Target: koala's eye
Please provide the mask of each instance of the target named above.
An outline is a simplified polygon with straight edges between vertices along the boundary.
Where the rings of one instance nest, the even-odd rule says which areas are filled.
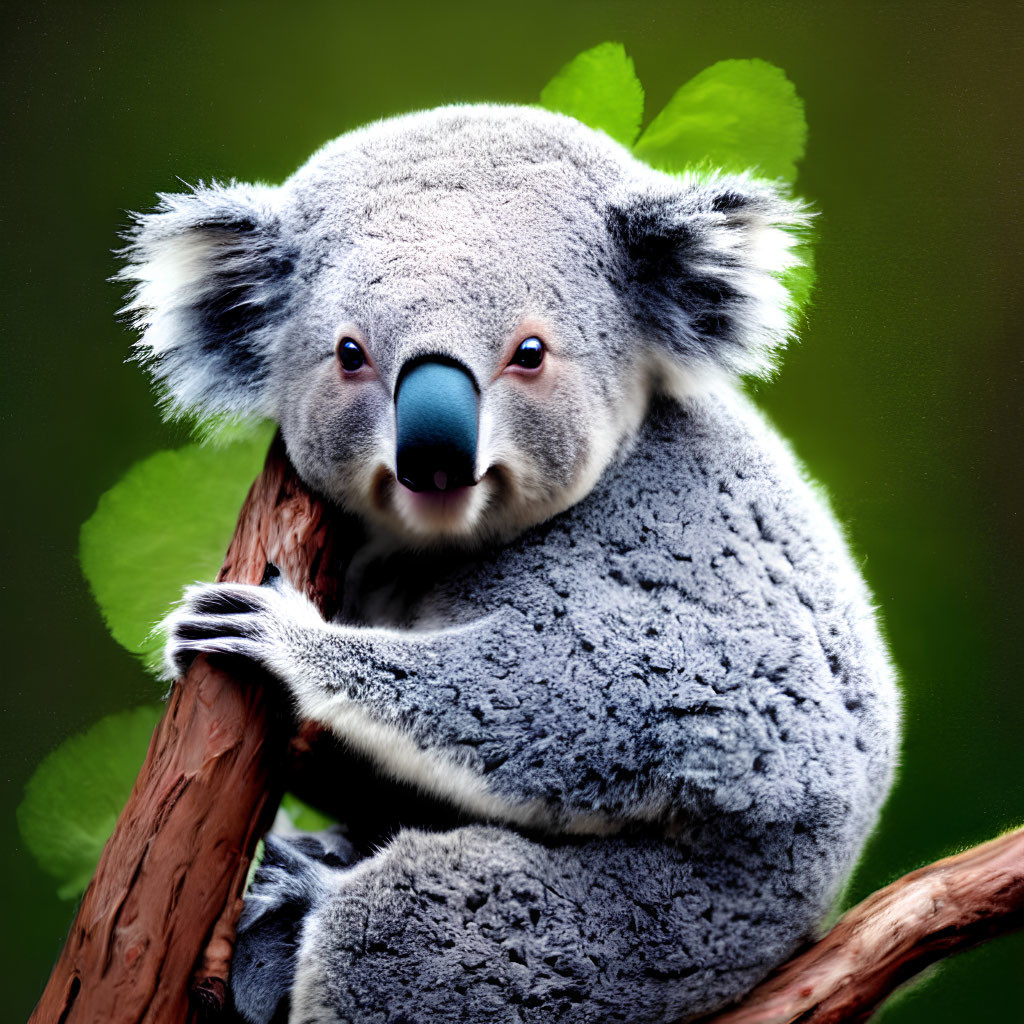
[[[350,338],[344,338],[338,344],[337,353],[340,364],[345,372],[354,372],[360,369],[367,361],[362,349],[357,342]]]
[[[539,338],[534,336],[526,339],[519,344],[509,364],[527,369],[536,369],[541,365],[544,354],[544,344]]]

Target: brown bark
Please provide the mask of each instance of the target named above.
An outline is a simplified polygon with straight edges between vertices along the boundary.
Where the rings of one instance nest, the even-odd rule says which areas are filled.
[[[706,1024],[829,1024],[865,1021],[897,987],[935,961],[1024,926],[1024,828],[912,872],[875,893],[847,913],[823,939],[778,969],[737,1007],[706,1019]]]
[[[164,714],[153,735],[143,767],[82,902],[64,948],[31,1019],[31,1024],[165,1024],[221,1008],[244,883],[255,844],[274,814],[278,802],[277,778],[292,724],[288,710],[258,672],[233,667],[230,675],[201,656],[173,687]],[[242,509],[219,579],[258,584],[271,561],[329,615],[338,597],[329,512],[297,479],[278,437]]]

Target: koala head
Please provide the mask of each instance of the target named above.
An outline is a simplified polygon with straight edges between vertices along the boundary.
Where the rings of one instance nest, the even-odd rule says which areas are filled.
[[[612,140],[568,117],[528,107],[452,106],[376,123],[330,142],[280,187],[230,183],[163,197],[155,212],[138,216],[128,236],[120,279],[134,283],[127,310],[142,334],[137,346],[174,413],[261,415],[278,420],[294,465],[310,486],[404,544],[465,543],[508,537],[578,502],[635,435],[651,395],[660,388],[696,387],[711,377],[765,372],[790,331],[790,300],[779,276],[797,261],[792,250],[807,222],[806,211],[771,185],[748,177],[672,176],[653,171]]]

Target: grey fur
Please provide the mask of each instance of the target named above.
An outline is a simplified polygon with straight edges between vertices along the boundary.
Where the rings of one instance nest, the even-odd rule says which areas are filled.
[[[268,357],[290,295],[294,254],[283,238],[271,204],[272,190],[253,186],[198,186],[188,195],[162,195],[156,212],[137,216],[121,254],[129,263],[115,279],[134,282],[129,302],[122,310],[135,326],[146,331],[136,356],[151,369],[169,409],[175,414],[199,408],[205,413],[268,413],[261,401],[268,373]]]
[[[330,624],[288,586],[196,585],[169,619],[168,672],[177,672],[197,651],[246,656],[282,679],[302,716],[320,721],[390,774],[461,810],[471,823],[450,832],[405,829],[353,865],[290,855],[284,847],[249,897],[232,985],[246,1019],[263,1024],[289,1004],[291,1021],[671,1021],[704,1013],[740,995],[819,927],[853,866],[891,781],[899,736],[893,673],[866,592],[835,525],[782,442],[729,380],[733,372],[763,372],[789,332],[786,292],[779,282],[807,214],[768,185],[745,178],[674,179],[642,167],[612,141],[564,117],[522,108],[449,108],[382,123],[336,140],[266,200],[273,250],[293,253],[269,318],[258,301],[253,332],[232,335],[214,357],[186,332],[196,365],[175,364],[163,376],[184,405],[221,374],[225,391],[277,416],[299,472],[366,523],[367,539],[346,570],[347,615]],[[481,383],[481,442],[474,505],[434,518],[405,503],[394,482],[393,382],[407,360],[432,352],[460,359]],[[543,373],[530,379],[502,373],[509,345],[528,330],[550,346]],[[338,374],[333,344],[348,335],[365,343],[374,367],[358,378]],[[237,344],[260,353],[263,375],[238,382],[226,353]],[[155,252],[160,215],[141,224],[132,252]],[[125,273],[140,281],[155,277],[143,262]],[[187,308],[189,287],[163,291]],[[165,351],[145,338],[159,369]],[[143,323],[167,315],[156,304]]]

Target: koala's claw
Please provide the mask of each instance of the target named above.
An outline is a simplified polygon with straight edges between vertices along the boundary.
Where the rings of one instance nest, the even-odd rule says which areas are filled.
[[[275,586],[281,578],[281,572],[279,568],[271,562],[267,561],[265,569],[260,584],[262,586],[270,585]]]
[[[163,626],[167,636],[164,660],[164,674],[169,680],[183,675],[199,653],[226,655],[246,658],[270,669],[275,668],[270,662],[272,653],[280,653],[282,641],[288,633],[286,627],[289,617],[289,597],[303,600],[296,594],[270,588],[236,584],[198,584],[187,589],[181,605],[164,620]]]
[[[185,602],[196,613],[211,615],[218,615],[254,613],[267,609],[268,603],[261,598],[259,588],[251,588],[244,585],[219,584],[193,586],[186,591]]]

